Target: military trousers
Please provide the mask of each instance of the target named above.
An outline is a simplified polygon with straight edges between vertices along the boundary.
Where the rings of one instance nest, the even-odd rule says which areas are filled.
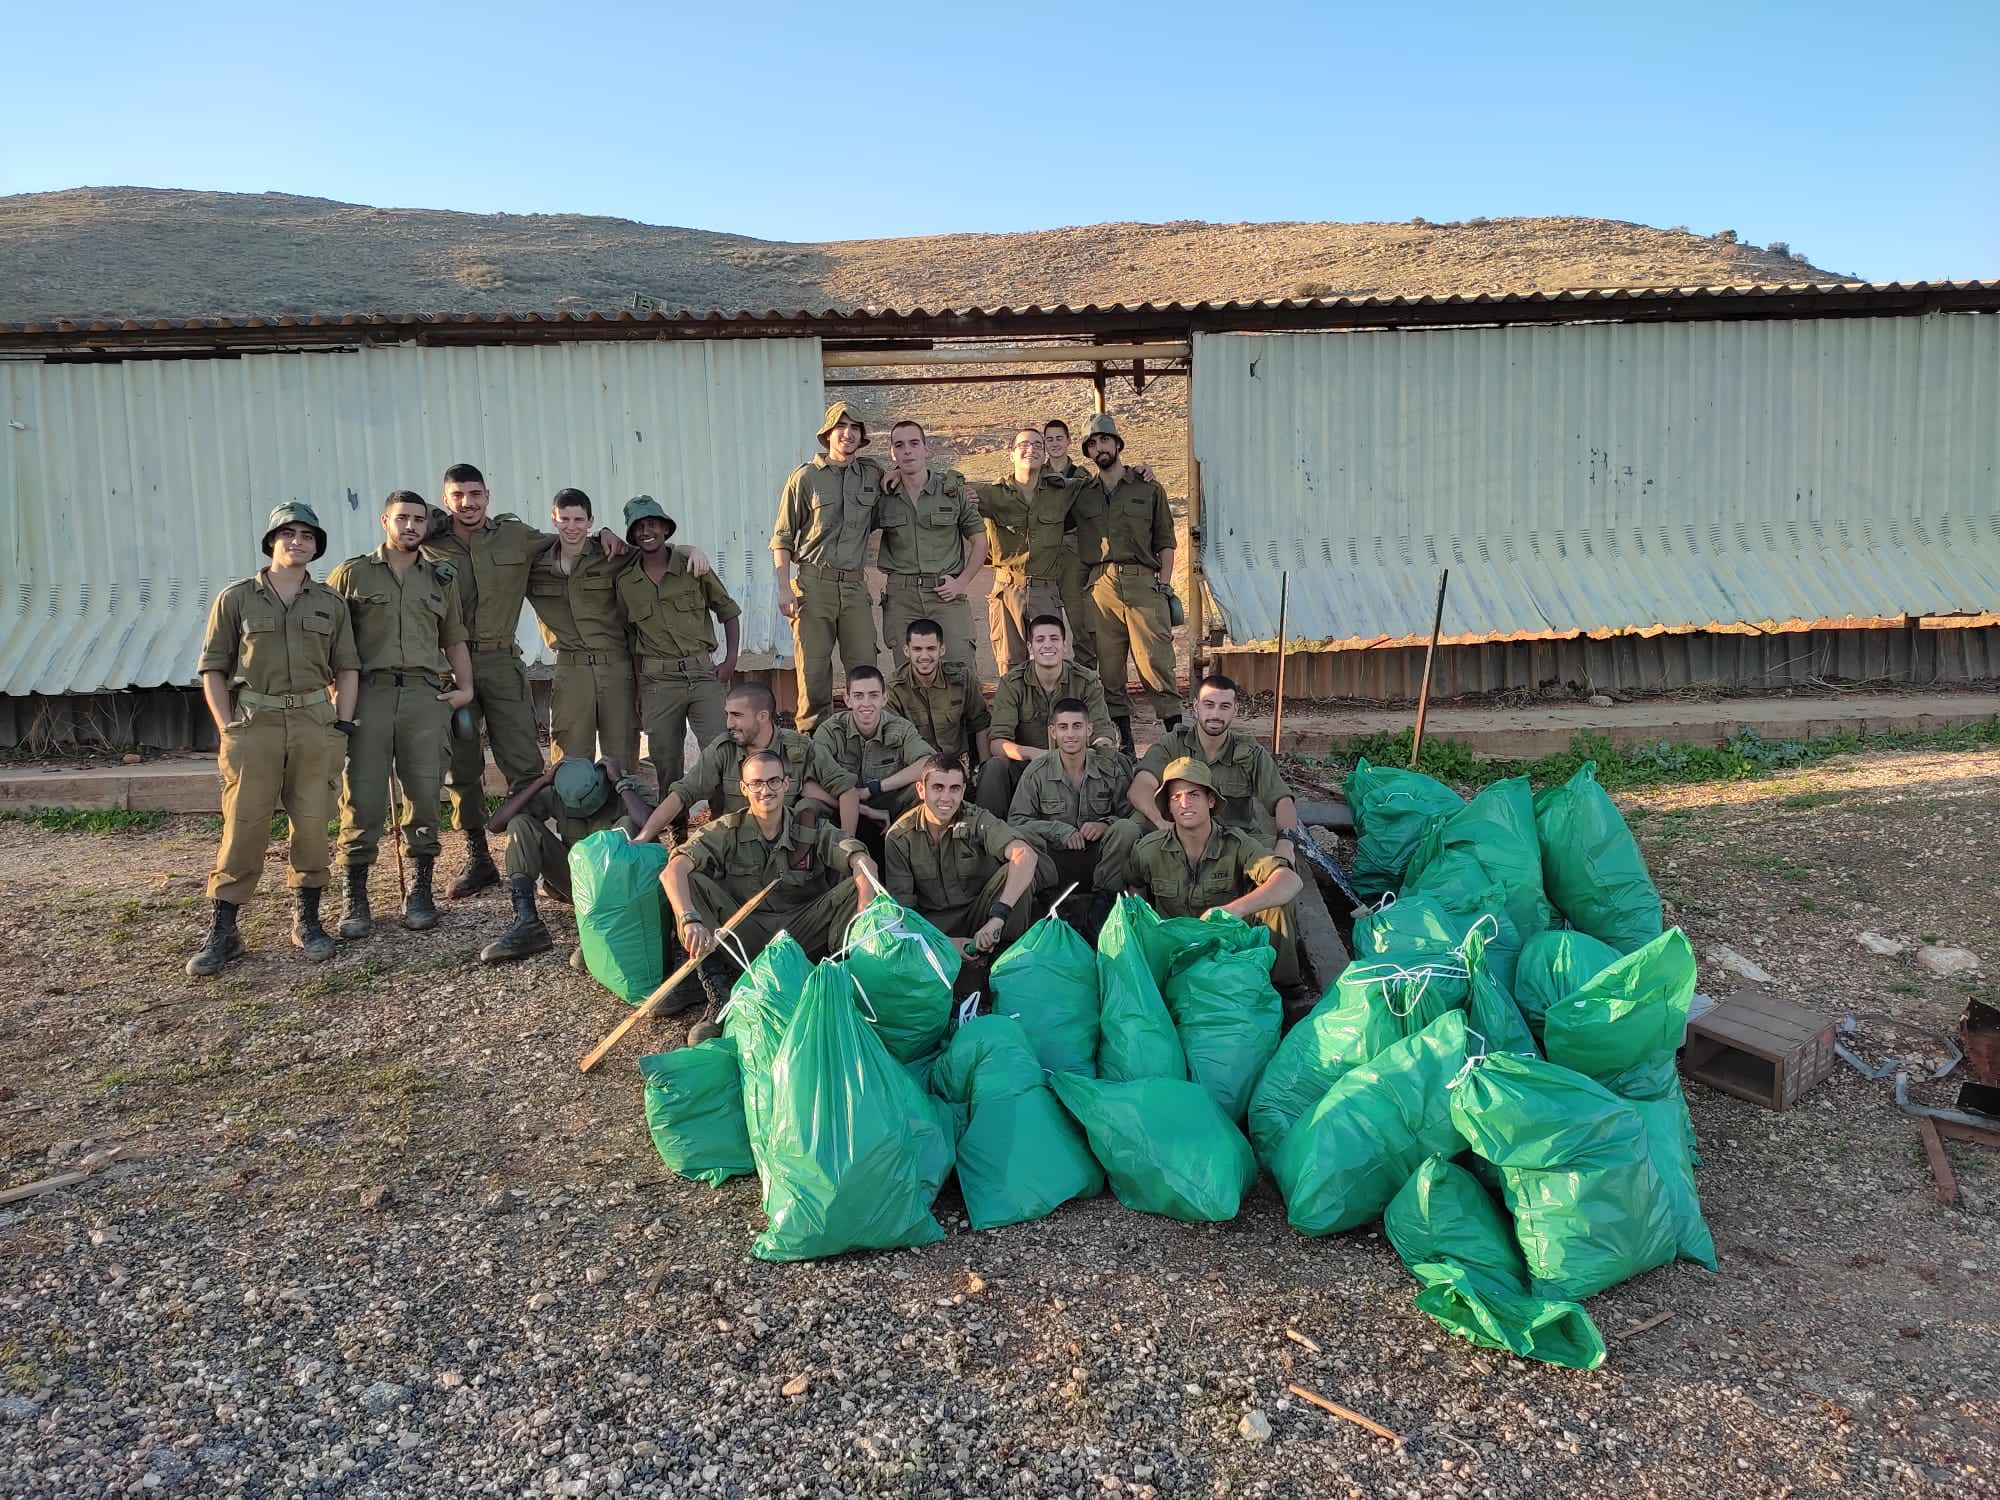
[[[843,668],[877,663],[876,629],[872,601],[860,569],[838,572],[801,562],[798,573],[798,612],[792,623],[799,699],[795,725],[806,734],[831,710],[834,679],[833,657],[837,648]]]
[[[1011,759],[996,753],[979,765],[974,798],[976,804],[1004,822],[1008,819],[1014,793],[1028,763]]]
[[[600,754],[616,758],[623,770],[631,771],[637,763],[639,725],[635,705],[636,696],[631,658],[621,653],[560,651],[552,682],[550,723],[553,760],[574,756],[593,761]]]
[[[1098,843],[1099,854],[1096,869],[1096,889],[1117,894],[1127,889],[1130,857],[1138,841],[1157,826],[1136,812],[1112,822]]]
[[[1128,665],[1135,665],[1155,713],[1163,721],[1183,713],[1178,691],[1168,595],[1151,570],[1138,565],[1100,564],[1093,572],[1091,594],[1100,614],[1097,635],[1099,666],[1108,710],[1114,717],[1129,716],[1131,710],[1127,692]]]
[[[568,858],[569,848],[548,821],[524,812],[507,824],[503,872],[510,877],[518,875],[539,879],[554,898],[567,904],[572,903],[572,886]],[[627,818],[614,825],[630,836],[636,836],[639,828]]]
[[[993,903],[1000,900],[1012,867],[1003,860],[968,903],[950,907],[927,906],[920,891],[912,907],[948,937],[970,939],[989,919],[988,912]],[[999,942],[991,951],[994,957],[1023,935],[1057,891],[1057,866],[1047,856],[1038,854],[1034,881],[1004,921]]]
[[[706,659],[696,658],[640,658],[639,696],[641,720],[647,740],[648,754],[657,778],[657,796],[663,800],[667,790],[682,776],[686,763],[685,741],[688,728],[693,728],[698,744],[704,747],[725,732],[724,690]]]
[[[859,912],[858,894],[853,879],[844,877],[821,894],[790,900],[782,883],[756,910],[747,915],[733,930],[748,957],[754,958],[780,930],[789,933],[811,960],[818,961],[843,943],[847,926]],[[694,871],[689,877],[696,910],[714,928],[728,919],[748,896],[733,896],[710,877]]]
[[[290,824],[288,888],[324,888],[330,860],[328,829],[347,738],[334,728],[335,710],[322,694],[312,694],[309,701],[296,708],[244,707],[239,697],[237,717],[221,730],[218,760],[222,781],[222,836],[216,864],[207,886],[208,898],[243,905],[257,891],[275,812],[283,808]]]
[[[943,628],[945,659],[962,661],[977,678],[979,662],[977,641],[973,631],[970,604],[964,598],[948,601],[939,598],[935,591],[943,576],[924,574],[888,574],[882,596],[882,632],[898,666],[906,660],[905,631],[917,619],[931,619]]]
[[[1062,595],[1058,579],[1032,578],[1009,569],[996,569],[988,604],[990,637],[996,662],[995,679],[1027,661],[1027,623],[1039,615],[1062,615]]]
[[[512,794],[540,775],[542,764],[532,697],[526,671],[517,649],[472,652],[474,700],[470,706]],[[479,734],[467,741],[450,738],[447,779],[458,829],[483,832],[487,823],[483,778],[485,755]]]
[[[356,710],[357,728],[348,745],[347,765],[340,798],[340,855],[343,866],[366,868],[375,862],[380,841],[392,813],[391,774],[400,780],[404,802],[393,810],[402,826],[403,850],[412,857],[434,857],[439,851],[440,802],[446,773],[449,707],[437,697],[440,688],[422,674],[364,673]]]
[[[1068,623],[1074,659],[1081,665],[1094,671],[1098,669],[1099,657],[1097,641],[1101,617],[1089,589],[1088,571],[1083,565],[1073,545],[1066,545],[1063,551],[1060,579],[1060,590],[1063,612]]]

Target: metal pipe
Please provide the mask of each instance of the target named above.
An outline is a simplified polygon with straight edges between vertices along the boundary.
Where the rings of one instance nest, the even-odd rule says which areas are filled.
[[[1286,668],[1286,640],[1288,632],[1288,570],[1281,573],[1277,671],[1272,746],[1273,755],[1281,754]]]
[[[1410,766],[1413,770],[1417,767],[1426,723],[1428,699],[1436,650],[1441,633],[1442,617],[1449,574],[1449,569],[1441,570],[1432,631],[1427,648],[1416,711]],[[1279,670],[1282,675],[1282,658]]]
[[[911,376],[857,376],[824,379],[823,384],[828,387],[909,386],[960,384],[995,384],[1019,382],[1086,380],[1099,380],[1098,372],[1087,370],[1016,370],[989,374],[946,374]],[[1185,375],[1186,371],[1150,369],[1145,373],[1149,383],[1161,378]]]
[[[1192,346],[1185,341],[1135,344],[1001,345],[977,347],[955,347],[893,351],[842,349],[822,350],[822,368],[875,368],[905,366],[1105,363],[1138,361],[1167,361],[1189,358]]]

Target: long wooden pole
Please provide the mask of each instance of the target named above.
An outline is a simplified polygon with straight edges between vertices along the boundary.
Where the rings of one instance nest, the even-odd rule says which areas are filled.
[[[1427,714],[1427,706],[1435,655],[1439,641],[1449,570],[1441,570],[1436,602],[1433,627],[1427,649],[1416,712],[1410,769],[1417,767],[1423,739]]]
[[[580,1072],[589,1073],[635,1024],[651,1015],[671,992],[697,967],[699,960],[688,958],[672,973],[580,1062]],[[717,929],[717,933],[733,930],[738,922],[758,907],[779,881],[773,880],[747,900]]]
[[[1056,344],[888,350],[826,350],[822,356],[823,369],[1086,363],[1096,364],[1142,360],[1160,362],[1191,357],[1191,345],[1187,342],[1154,342],[1126,344]]]
[[[1275,756],[1282,753],[1281,748],[1286,676],[1286,650],[1288,631],[1288,571],[1281,572],[1281,587],[1272,752]]]

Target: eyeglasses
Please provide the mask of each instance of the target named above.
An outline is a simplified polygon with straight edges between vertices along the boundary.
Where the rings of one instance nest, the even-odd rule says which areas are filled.
[[[781,791],[786,783],[787,777],[783,775],[754,780],[745,778],[741,784],[745,791],[761,790],[768,791]]]

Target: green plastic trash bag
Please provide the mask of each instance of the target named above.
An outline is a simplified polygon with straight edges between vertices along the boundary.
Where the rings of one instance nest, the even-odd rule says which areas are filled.
[[[1440,1154],[1421,1163],[1384,1211],[1384,1230],[1406,1267],[1421,1285],[1414,1304],[1448,1331],[1479,1345],[1568,1368],[1593,1369],[1603,1362],[1604,1340],[1587,1312],[1573,1301],[1552,1301],[1532,1295],[1522,1255],[1506,1217],[1475,1177]]]
[[[1535,823],[1540,842],[1546,894],[1573,927],[1600,939],[1622,952],[1631,952],[1659,936],[1663,929],[1662,901],[1628,825],[1609,794],[1596,781],[1596,763],[1588,760],[1561,786],[1546,788],[1534,798]]]
[[[1451,1084],[1466,1064],[1467,1037],[1465,1013],[1450,1010],[1415,1036],[1395,1042],[1370,1061],[1346,1073],[1288,1133],[1270,1168],[1287,1205],[1288,1222],[1304,1235],[1321,1236],[1360,1227],[1376,1219],[1417,1166],[1431,1154],[1454,1154],[1462,1148],[1451,1114]]]
[[[1195,1222],[1222,1222],[1234,1217],[1258,1170],[1249,1144],[1201,1086],[1185,1079],[1145,1077],[1124,1081],[1057,1073],[1051,1085],[1068,1113],[1084,1128],[1093,1156],[1102,1164],[1116,1198],[1128,1208]]]
[[[1161,919],[1143,899],[1130,893],[1121,895],[1100,931],[1096,959],[1100,998],[1100,1035],[1097,1064],[1099,1076],[1116,1082],[1152,1077],[1186,1079],[1186,1058],[1162,994],[1151,953]]]
[[[1461,946],[1467,969],[1469,990],[1467,1026],[1477,1039],[1470,1044],[1474,1052],[1515,1052],[1538,1055],[1540,1050],[1518,1005],[1491,973],[1486,953],[1487,929],[1483,921],[1475,924]]]
[[[1397,1022],[1399,1036],[1414,1035],[1448,1010],[1463,1008],[1468,998],[1468,976],[1462,947],[1466,931],[1472,920],[1447,911],[1435,897],[1422,895],[1393,899],[1354,922],[1354,957],[1338,978],[1335,986],[1344,1001],[1378,1006]]]
[[[1024,1028],[1012,1017],[992,1013],[963,1022],[931,1073],[931,1089],[964,1120],[956,1139],[956,1171],[971,1227],[981,1230],[1042,1218],[1070,1199],[1102,1193],[1106,1180],[1081,1131],[1056,1099]]]
[[[1277,1048],[1282,1024],[1281,1000],[1268,979],[1276,956],[1268,930],[1228,914],[1208,915],[1198,923],[1209,930],[1209,941],[1193,946],[1173,966],[1164,985],[1164,999],[1186,1060],[1188,1077],[1204,1087],[1229,1119],[1242,1123],[1258,1079]]]
[[[952,1165],[952,1143],[935,1106],[881,1042],[876,1028],[865,1020],[848,966],[829,960],[813,969],[772,1064],[772,1105],[758,1157],[768,1226],[752,1245],[753,1256],[772,1261],[808,1260],[863,1249],[884,1249],[933,1243],[945,1235],[930,1208]]]
[[[1285,1033],[1252,1094],[1248,1115],[1249,1133],[1259,1160],[1269,1169],[1290,1128],[1347,1072],[1372,1058],[1404,1035],[1401,1020],[1366,995],[1350,996],[1336,987],[1328,992],[1313,1010]]]
[[[1043,1068],[1057,1072],[1095,1073],[1099,1035],[1099,992],[1096,954],[1070,924],[1051,916],[1039,920],[992,965],[989,981],[993,1011],[1015,1017],[1027,1035]]]
[[[1357,842],[1356,859],[1351,878],[1357,894],[1370,901],[1400,886],[1411,854],[1431,816],[1452,813],[1465,805],[1462,798],[1448,786],[1423,773],[1398,768],[1373,766],[1364,756],[1343,781],[1343,794],[1352,814]]]
[[[814,967],[794,938],[782,931],[773,937],[734,981],[722,1019],[724,1036],[736,1045],[741,1067],[745,1123],[754,1155],[761,1156],[765,1122],[770,1111],[773,1066],[781,1042]]]
[[[634,843],[622,829],[612,828],[593,833],[572,846],[568,856],[575,915],[584,963],[591,976],[629,1005],[643,1001],[664,979],[664,895],[660,880],[669,854],[659,843]]]
[[[1536,827],[1533,800],[1526,777],[1514,777],[1491,784],[1460,810],[1431,818],[1412,853],[1401,890],[1403,895],[1430,894],[1449,912],[1469,916],[1495,907],[1494,890],[1498,887],[1498,905],[1522,941],[1552,925],[1552,911],[1544,891],[1541,850]],[[1504,976],[1511,965],[1495,958],[1496,971]]]
[[[691,1047],[640,1057],[648,1130],[664,1164],[677,1175],[713,1186],[755,1170],[745,1123],[743,1087],[736,1044],[726,1037],[715,1037]]]
[[[1498,1171],[1502,1193],[1512,1216],[1534,1295],[1576,1302],[1675,1258],[1676,1240],[1668,1195],[1652,1163],[1645,1125],[1634,1108],[1588,1078],[1549,1061],[1512,1054],[1488,1054],[1453,1091],[1451,1111],[1460,1136]]]
[[[1532,936],[1521,948],[1511,992],[1533,1035],[1541,1040],[1547,1011],[1620,957],[1617,950],[1586,933],[1565,929],[1554,929]]]
[[[1633,952],[1615,960],[1546,1013],[1544,1037],[1549,1059],[1587,1076],[1639,1109],[1652,1145],[1653,1160],[1669,1198],[1680,1256],[1715,1269],[1714,1240],[1701,1216],[1693,1175],[1692,1130],[1675,1064],[1696,983],[1696,958],[1681,929],[1673,928]]]
[[[843,957],[866,998],[879,1036],[892,1055],[905,1063],[936,1051],[943,1040],[952,1014],[952,992],[963,960],[954,944],[931,923],[885,894],[878,894],[860,911],[847,930]]]

